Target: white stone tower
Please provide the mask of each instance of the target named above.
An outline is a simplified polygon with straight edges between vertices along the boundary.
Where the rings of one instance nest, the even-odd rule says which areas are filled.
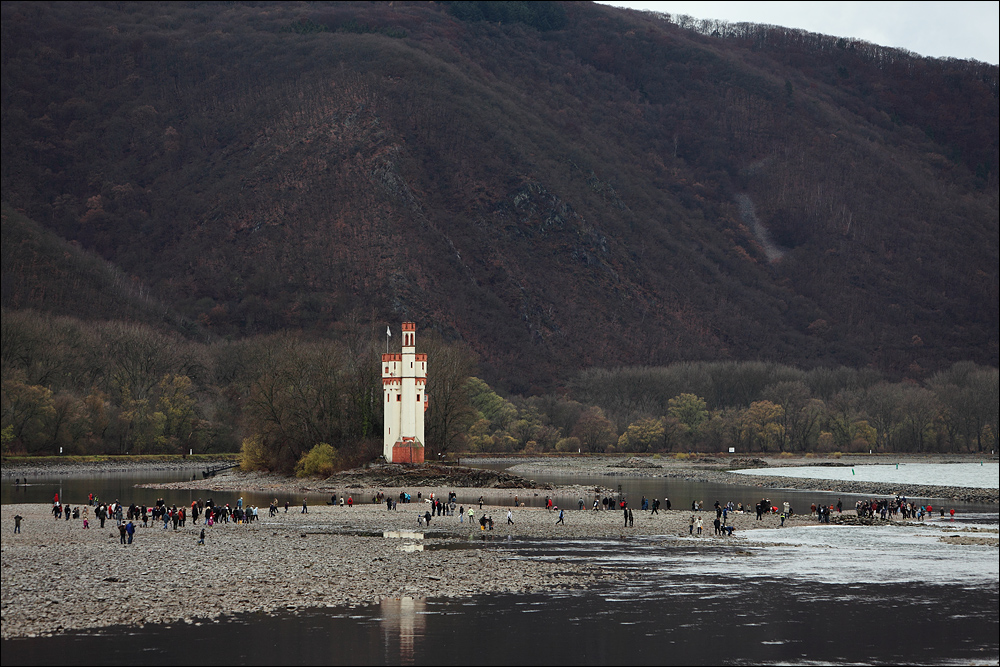
[[[427,408],[426,383],[427,355],[415,353],[415,322],[403,322],[402,327],[402,354],[382,354],[382,374],[385,399],[384,406],[384,424],[383,453],[389,463],[424,463],[424,414]]]

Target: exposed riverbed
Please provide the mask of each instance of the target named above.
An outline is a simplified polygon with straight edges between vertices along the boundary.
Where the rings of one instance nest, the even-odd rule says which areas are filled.
[[[554,530],[555,516],[543,510],[518,510],[513,527],[494,509],[495,531],[485,531],[456,517],[434,517],[429,528],[411,536],[383,538],[383,531],[417,531],[417,511],[427,511],[424,503],[403,505],[395,512],[370,504],[349,508],[314,506],[303,514],[299,506],[270,518],[265,507],[259,521],[248,525],[223,523],[207,528],[189,521],[187,527],[165,529],[160,524],[137,528],[133,544],[121,545],[116,522],[107,521],[103,530],[91,512],[89,529],[82,528],[82,520],[54,520],[48,505],[2,505],[2,634],[4,638],[110,626],[204,620],[239,612],[270,612],[303,606],[330,606],[377,602],[386,597],[465,597],[473,595],[585,586],[606,576],[598,569],[551,562],[527,569],[507,560],[496,550],[460,547],[517,536],[564,534],[568,536],[620,534],[617,515],[575,517],[560,531]],[[15,513],[23,517],[21,533],[13,534]],[[205,545],[197,544],[202,528],[206,531]],[[666,519],[656,530],[669,529]]]
[[[665,650],[689,663],[784,660],[877,661],[997,662],[997,507],[964,505],[958,522],[942,519],[867,527],[820,527],[808,516],[792,518],[780,529],[777,516],[729,515],[737,530],[732,538],[713,536],[714,511],[700,512],[705,535],[689,537],[690,508],[655,514],[634,510],[635,525],[626,528],[620,511],[576,511],[576,498],[616,492],[623,479],[633,507],[638,505],[640,489],[676,489],[684,484],[718,490],[722,500],[786,494],[710,481],[728,461],[657,467],[656,459],[605,458],[584,463],[543,460],[518,462],[513,471],[536,483],[534,489],[409,487],[410,496],[457,491],[462,505],[493,517],[493,532],[452,517],[433,517],[429,528],[416,525],[427,503],[399,503],[395,512],[369,502],[376,488],[360,480],[313,481],[239,474],[158,484],[158,489],[132,489],[133,494],[217,495],[217,501],[231,502],[248,486],[247,503],[281,494],[293,503],[272,519],[263,505],[259,524],[221,524],[207,530],[206,546],[196,545],[201,526],[139,528],[134,545],[120,545],[116,527],[82,529],[80,520],[54,521],[47,503],[11,504],[6,494],[0,521],[3,531],[3,629],[5,662],[47,647],[33,662],[60,654],[66,663],[131,660],[150,648],[164,661],[193,659],[171,640],[171,623],[185,624],[185,638],[207,629],[198,659],[262,664],[310,661],[428,662],[444,655],[434,648],[450,641],[448,656],[475,655],[482,642],[516,634],[520,641],[489,653],[519,661],[559,646],[551,662],[662,663]],[[823,617],[860,623],[898,597],[909,610],[901,618],[899,633],[920,627],[919,642],[860,641],[855,652],[837,632],[816,645]],[[123,626],[142,641],[118,641],[110,652],[77,636],[72,655],[58,653],[59,637],[73,631]],[[559,526],[556,512],[534,507],[513,509],[513,526],[505,521],[514,496],[540,504],[548,494],[570,509]],[[816,609],[816,630],[799,634],[779,610],[788,608],[804,619]],[[351,509],[325,505],[322,500],[331,489],[352,494],[359,504]],[[221,629],[249,637],[238,649],[210,641]],[[369,653],[357,638],[371,631],[381,635],[385,652]],[[342,636],[341,642],[317,656],[313,627],[323,636]],[[21,535],[12,535],[14,512],[26,517]],[[534,612],[552,622],[520,624]],[[279,627],[285,639],[257,642]],[[448,640],[454,631],[469,633],[470,642]],[[301,513],[301,497],[308,497],[309,514]],[[858,609],[859,600],[870,600],[870,611]],[[790,491],[800,500],[817,494]],[[734,641],[741,654],[724,650]]]

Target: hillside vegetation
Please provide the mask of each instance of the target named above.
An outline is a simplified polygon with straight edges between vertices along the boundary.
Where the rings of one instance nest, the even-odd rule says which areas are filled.
[[[108,353],[108,340],[136,326],[172,350],[212,355],[228,346],[301,346],[302,361],[335,355],[357,387],[367,386],[359,365],[377,350],[385,324],[413,320],[461,367],[507,396],[583,395],[586,372],[758,363],[806,373],[844,366],[875,373],[880,382],[925,389],[960,363],[983,372],[998,365],[1000,266],[998,66],[923,57],[900,50],[771,26],[709,22],[582,3],[266,2],[2,3],[2,164],[4,321],[20,315],[24,327],[65,326],[86,333],[92,359]],[[119,408],[144,399],[151,411],[176,378],[187,377],[211,406],[198,419],[227,427],[203,438],[224,448],[256,433],[285,443],[291,436],[243,423],[246,393],[220,398],[231,385],[172,362],[159,364],[141,398],[107,382],[92,384]],[[342,387],[317,432],[300,432],[281,466],[320,441],[366,440],[377,416]],[[616,438],[636,419],[667,417],[667,400],[686,392],[727,407],[686,388],[660,400],[655,411],[615,415]],[[9,361],[5,339],[4,382],[61,390],[30,375],[7,375],[27,363]],[[179,443],[190,435],[150,431],[147,442]],[[437,443],[444,448],[460,427],[445,421]],[[75,376],[72,392],[82,401],[93,388]],[[496,424],[461,438],[498,435]],[[132,435],[112,437],[123,452]],[[944,438],[969,447],[971,435]]]

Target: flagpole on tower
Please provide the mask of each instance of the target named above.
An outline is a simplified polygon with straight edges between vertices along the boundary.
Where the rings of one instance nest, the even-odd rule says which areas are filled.
[[[389,339],[391,336],[391,331],[389,327],[390,326],[387,326],[386,335],[387,335],[386,342],[386,352],[388,355],[389,349]]]

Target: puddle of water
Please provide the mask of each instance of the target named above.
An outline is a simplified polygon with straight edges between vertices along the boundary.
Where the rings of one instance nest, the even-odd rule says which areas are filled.
[[[430,551],[444,551],[459,550],[476,549],[481,547],[481,544],[476,542],[449,542],[445,543],[429,544],[425,546],[425,550]]]

